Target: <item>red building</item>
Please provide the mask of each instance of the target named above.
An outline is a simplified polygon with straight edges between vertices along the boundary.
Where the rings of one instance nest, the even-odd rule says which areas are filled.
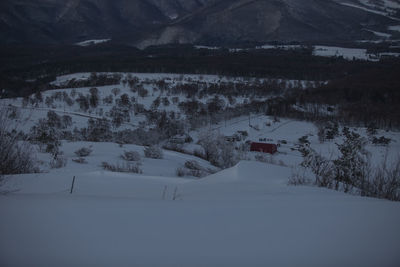
[[[254,142],[252,143],[251,144],[250,151],[255,152],[261,152],[266,153],[273,154],[277,152],[277,146],[276,144],[260,143]]]

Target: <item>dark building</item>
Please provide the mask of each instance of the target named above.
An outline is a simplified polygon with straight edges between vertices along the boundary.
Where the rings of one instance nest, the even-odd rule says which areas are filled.
[[[252,142],[254,143],[251,143],[250,151],[255,152],[261,152],[266,153],[273,154],[277,152],[277,146],[276,144],[262,143]]]

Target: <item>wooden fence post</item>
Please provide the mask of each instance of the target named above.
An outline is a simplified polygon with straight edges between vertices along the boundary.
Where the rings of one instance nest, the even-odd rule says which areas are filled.
[[[71,189],[70,190],[70,194],[74,193],[73,192],[75,180],[75,176],[74,175],[72,182]]]

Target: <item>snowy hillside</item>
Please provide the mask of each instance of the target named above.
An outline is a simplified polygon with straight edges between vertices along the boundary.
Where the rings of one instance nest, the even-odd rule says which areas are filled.
[[[24,98],[0,99],[0,117],[2,149],[6,150],[6,140],[14,141],[14,148],[29,141],[35,166],[27,175],[14,170],[0,177],[0,266],[328,266],[398,266],[400,262],[400,202],[396,202],[399,192],[396,184],[391,186],[378,175],[383,161],[395,179],[400,172],[400,165],[394,169],[400,158],[400,135],[399,131],[379,129],[375,125],[346,127],[336,121],[339,111],[338,106],[297,102],[289,107],[280,100],[294,92],[301,92],[329,82],[185,74],[97,73],[80,73],[57,77],[46,90]],[[324,170],[350,172],[352,168],[338,164],[342,161],[362,164],[362,174],[372,180],[350,180],[336,178],[319,179],[334,176]],[[278,145],[278,153],[272,155],[250,150],[252,141]],[[305,118],[320,118],[314,122],[276,116],[277,109],[285,107]],[[350,174],[359,177],[358,169]]]
[[[256,162],[242,162],[237,166],[200,181],[184,181],[176,179],[156,177],[139,177],[96,172],[78,177],[75,194],[67,193],[71,174],[20,176],[16,182],[21,191],[1,197],[0,210],[3,218],[0,222],[2,265],[26,266],[30,264],[44,266],[84,265],[117,266],[137,265],[144,266],[244,266],[272,265],[280,266],[396,266],[400,260],[398,250],[400,246],[399,216],[400,204],[351,196],[323,189],[302,187],[288,187],[286,181],[291,169]],[[172,201],[174,188],[178,188],[176,201]],[[163,190],[166,185],[167,191],[163,200]],[[36,183],[36,190],[31,184]]]
[[[394,20],[400,21],[399,17],[395,17],[392,15],[396,15],[396,14],[400,9],[400,2],[395,0],[384,0],[380,1],[374,0],[353,0],[349,1],[341,1],[341,5],[345,5],[366,11],[371,13],[380,15],[385,16]]]
[[[111,110],[118,105],[121,96],[127,95],[128,105],[139,108],[180,113],[178,105],[183,102],[191,101],[194,93],[197,102],[205,104],[217,95],[225,105],[234,107],[251,101],[250,94],[245,92],[240,93],[234,92],[236,96],[233,102],[221,93],[205,93],[199,98],[196,94],[203,88],[223,85],[228,86],[232,85],[245,86],[242,90],[246,90],[248,86],[256,84],[268,86],[278,86],[284,90],[295,88],[303,89],[307,86],[312,87],[320,83],[313,81],[271,79],[259,80],[242,78],[222,77],[211,75],[152,74],[133,73],[121,76],[126,79],[134,82],[130,85],[126,81],[98,88],[98,104],[94,107],[81,107],[78,97],[90,95],[90,90],[93,86],[78,88],[69,88],[72,84],[88,81],[91,73],[80,73],[58,77],[52,84],[55,88],[58,86],[67,89],[55,89],[42,92],[41,96],[42,101],[36,102],[33,95],[30,100],[21,98],[13,99],[0,99],[0,104],[4,106],[12,106],[17,108],[24,129],[28,130],[40,118],[45,117],[48,111],[53,111],[60,115],[67,115],[72,117],[72,129],[76,127],[80,128],[87,124],[88,119],[107,117],[112,119]],[[136,128],[145,119],[143,113],[134,112],[130,111],[124,119],[121,127]],[[264,95],[257,97],[258,101],[277,95],[273,89],[269,91],[262,88]],[[159,90],[160,82],[165,83],[166,90]],[[155,100],[159,101],[158,106],[152,106]]]

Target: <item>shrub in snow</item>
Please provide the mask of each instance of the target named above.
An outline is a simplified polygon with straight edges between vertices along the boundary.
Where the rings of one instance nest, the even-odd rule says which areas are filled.
[[[390,145],[388,144],[392,141],[391,140],[390,138],[387,138],[383,136],[382,136],[378,138],[377,137],[373,137],[372,142],[373,144],[377,145],[381,145],[385,146]]]
[[[36,165],[35,157],[33,148],[30,144],[24,141],[18,141],[18,134],[11,134],[12,131],[11,126],[11,122],[8,118],[8,110],[5,109],[0,111],[0,176],[10,174],[30,173],[39,171]]]
[[[60,138],[60,132],[49,120],[41,119],[30,129],[30,140],[40,145],[40,150],[42,151],[45,145],[45,150],[47,153],[51,153],[54,155],[58,153],[59,147],[61,144],[59,140]]]
[[[91,148],[83,147],[74,152],[78,157],[86,157],[90,155],[93,151]]]
[[[121,98],[117,100],[117,104],[120,105],[127,107],[130,107],[131,105],[130,99],[128,95],[126,94],[124,94],[119,97]]]
[[[144,105],[142,104],[135,103],[133,107],[134,113],[136,114],[145,113],[146,109]]]
[[[67,160],[64,156],[60,155],[58,155],[51,160],[53,161],[50,161],[50,167],[54,169],[57,168],[61,168],[66,166],[67,164]]]
[[[182,153],[186,153],[181,144],[171,143],[173,142],[167,142],[164,146],[163,144],[163,149],[168,150],[176,151],[177,152]]]
[[[88,126],[86,132],[86,140],[96,142],[105,142],[112,141],[112,137],[111,126],[110,122],[105,118],[99,119],[94,119],[90,118],[88,121]]]
[[[216,137],[214,133],[210,131],[206,132],[201,132],[199,135],[199,142],[198,140],[199,145],[203,148],[205,158],[212,163],[215,157],[216,158],[218,153],[218,149],[216,145],[217,143]]]
[[[66,94],[64,97],[64,101],[69,107],[73,106],[74,102],[74,100]]]
[[[178,167],[176,170],[176,174],[178,177],[191,176],[195,177],[200,178],[204,177],[210,174],[211,172],[207,170],[203,169],[198,169],[200,170],[194,169],[189,169],[185,167]]]
[[[332,140],[339,136],[339,124],[336,122],[329,121],[327,122],[318,122],[316,123],[318,130],[318,136],[320,143],[326,142],[324,141],[326,140]]]
[[[185,176],[192,176],[200,178],[207,176],[215,172],[214,170],[203,168],[197,161],[193,160],[190,160],[185,162],[184,167],[178,167],[176,170],[177,177],[178,176],[180,177]]]
[[[361,195],[381,198],[388,199],[394,201],[400,201],[400,158],[397,159],[391,166],[387,164],[386,157],[380,166],[378,166],[372,174],[372,178],[370,178],[368,183],[364,183],[361,193]]]
[[[201,149],[196,149],[193,151],[193,155],[200,158],[207,160],[207,159],[204,153]]]
[[[166,106],[166,107],[170,105],[170,102],[168,98],[166,97],[165,96],[162,100],[164,106]]]
[[[113,96],[111,95],[108,96],[103,98],[103,104],[107,104],[109,105],[113,104]]]
[[[240,143],[237,147],[237,158],[240,160],[250,160],[250,158],[248,154],[250,151],[251,142],[246,142],[244,143]]]
[[[310,147],[309,143],[305,143],[300,146],[299,150],[303,157],[303,160],[300,165],[302,168],[309,169],[313,173],[315,177],[315,181],[314,183],[318,186],[332,188],[334,180],[334,168],[332,160],[327,159],[318,153]]]
[[[20,110],[13,106],[9,106],[8,109],[8,118],[11,119],[19,119],[21,117]]]
[[[192,170],[201,170],[202,168],[198,162],[194,160],[190,160],[185,162],[185,167]]]
[[[114,95],[115,96],[119,95],[121,91],[119,88],[114,88],[113,87],[112,92]]]
[[[144,89],[146,88],[140,87],[138,89],[138,95],[143,98],[148,96],[148,92],[149,94],[148,90]]]
[[[308,136],[303,136],[299,138],[298,141],[300,145],[308,144],[310,143],[308,139]]]
[[[41,92],[39,91],[37,91],[34,96],[37,102],[43,102],[43,96]]]
[[[140,154],[136,151],[124,151],[124,154],[120,156],[125,160],[128,161],[140,161],[141,159],[141,158]]]
[[[81,157],[74,159],[72,159],[73,162],[81,164],[87,164],[88,163],[85,158]]]
[[[235,151],[233,144],[225,140],[224,136],[216,134],[210,131],[206,132],[199,133],[199,144],[203,147],[205,159],[215,166],[223,168],[228,168],[234,166],[238,161],[238,157]]]
[[[193,142],[193,138],[189,135],[188,134],[185,138],[185,143],[192,143]]]
[[[145,157],[149,158],[158,159],[162,159],[163,157],[163,153],[161,149],[157,146],[148,146],[150,147],[146,147],[144,150]]]
[[[175,96],[171,98],[173,99],[172,100],[173,104],[177,104],[179,101],[179,97]]]
[[[117,128],[119,127],[124,123],[130,122],[130,112],[129,108],[119,105],[121,106],[114,106],[109,112],[109,116],[112,120],[112,123],[115,128]]]
[[[326,130],[326,134],[325,132],[326,138],[327,140],[331,140],[338,136],[339,136],[339,126],[337,122],[329,122],[325,128]]]
[[[215,95],[214,98],[208,100],[207,103],[207,108],[210,114],[216,113],[224,109],[226,104],[224,100],[222,99],[217,95]]]
[[[61,119],[62,118],[53,111],[48,111],[47,116],[47,124],[51,127],[61,128],[62,126]]]
[[[57,139],[55,142],[51,143],[49,143],[47,144],[45,152],[48,153],[52,154],[53,155],[57,155],[59,150],[59,146],[61,145],[61,141],[60,143]]]
[[[289,179],[288,184],[289,185],[296,185],[294,186],[301,185],[308,185],[312,183],[312,180],[307,177],[305,171],[306,173],[306,169],[300,167],[298,168],[294,168],[292,169],[292,173]]]
[[[61,125],[62,123],[61,128],[64,129],[65,129],[71,126],[72,126],[72,119],[71,117],[67,115],[63,115],[61,118]]]
[[[301,163],[302,171],[293,174],[289,182],[291,184],[305,184],[310,182],[304,174],[308,169],[315,177],[314,184],[318,186],[325,187],[346,192],[358,193],[363,196],[382,198],[396,201],[400,201],[400,158],[391,166],[387,166],[386,158],[380,166],[373,168],[371,162],[368,151],[365,150],[366,140],[358,134],[345,127],[343,131],[344,140],[342,144],[336,144],[340,153],[339,157],[333,160],[325,158],[310,147],[308,143],[304,143],[299,150],[303,156],[303,162]]]
[[[90,106],[88,96],[84,96],[83,94],[80,94],[78,98],[76,100],[77,104],[78,103],[81,110],[86,112],[89,108]]]
[[[179,166],[176,170],[176,174],[178,177],[182,177],[186,175],[186,170],[184,168],[180,167]]]
[[[140,168],[138,163],[132,163],[126,162],[122,164],[118,163],[114,165],[106,162],[102,162],[102,168],[109,171],[114,172],[134,173],[142,173],[142,171]]]
[[[153,102],[151,106],[151,109],[154,110],[158,109],[159,105],[160,107],[161,101],[160,97],[157,97]]]
[[[371,123],[369,123],[367,127],[367,134],[370,136],[376,135],[379,132],[377,131],[378,129],[376,125],[377,124]]]

